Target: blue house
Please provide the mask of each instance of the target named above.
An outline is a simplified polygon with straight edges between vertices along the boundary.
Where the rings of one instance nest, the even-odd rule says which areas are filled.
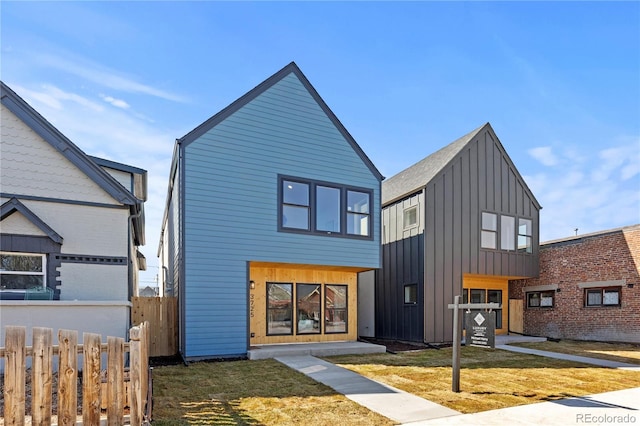
[[[177,141],[174,151],[159,250],[165,294],[179,298],[179,349],[185,359],[244,356],[253,344],[344,341],[356,340],[358,335],[358,275],[381,267],[380,204],[382,176],[296,65],[292,62]]]

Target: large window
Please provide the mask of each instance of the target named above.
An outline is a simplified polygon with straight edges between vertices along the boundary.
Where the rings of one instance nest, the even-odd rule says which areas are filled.
[[[347,285],[325,285],[325,333],[347,333]]]
[[[511,251],[517,250],[518,252],[528,254],[533,252],[533,228],[531,219],[519,218],[508,215],[501,215],[494,213],[486,212],[482,212],[481,217],[481,232],[480,239],[481,248],[486,249],[498,249],[498,241],[500,250]]]
[[[267,309],[267,335],[289,335],[293,334],[292,322],[293,306],[293,294],[292,292],[293,284],[289,283],[267,283],[268,304]]]
[[[323,182],[317,182],[295,178],[279,177],[280,194],[279,230],[283,231],[313,233],[323,235],[372,238],[372,203],[373,191],[347,187],[341,185]]]
[[[339,188],[323,186],[318,185],[316,188],[316,230],[320,231],[341,233],[341,211],[340,202],[341,192]]]
[[[621,302],[620,298],[621,292],[621,287],[606,287],[604,288],[591,288],[585,289],[585,306],[589,307],[608,306],[620,306]]]
[[[25,290],[33,288],[44,288],[46,285],[46,256],[41,254],[30,254],[22,253],[2,252],[0,255],[0,290]]]
[[[321,286],[318,284],[297,284],[296,288],[297,310],[297,334],[319,334],[321,331],[320,325],[321,321]]]

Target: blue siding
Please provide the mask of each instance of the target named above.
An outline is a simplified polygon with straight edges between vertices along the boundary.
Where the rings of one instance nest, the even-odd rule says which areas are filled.
[[[186,146],[184,159],[185,271],[186,357],[245,354],[247,347],[247,261],[278,262],[380,268],[380,182],[335,126],[294,73],[290,73],[200,137]],[[367,240],[278,232],[278,174],[372,189],[374,193],[372,211],[374,239]]]

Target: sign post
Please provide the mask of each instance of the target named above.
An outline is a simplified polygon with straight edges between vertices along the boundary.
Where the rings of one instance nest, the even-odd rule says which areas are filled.
[[[496,303],[472,303],[460,304],[460,295],[454,296],[454,303],[448,305],[448,309],[453,309],[453,344],[452,367],[452,392],[460,392],[460,354],[462,334],[459,318],[459,311],[462,309],[472,309],[476,310],[487,309],[491,310],[500,308],[500,304]],[[480,326],[487,321],[484,315],[486,312],[482,313],[478,311],[482,319],[478,318],[477,322],[481,322]],[[493,325],[493,335],[495,339],[495,319]],[[471,333],[467,328],[467,338],[471,338]],[[493,318],[495,318],[495,312],[490,312]],[[492,346],[480,346],[483,347],[495,347],[494,343]],[[485,340],[477,340],[479,341],[486,342]],[[484,335],[480,336],[484,339]],[[487,326],[486,330],[490,329]]]

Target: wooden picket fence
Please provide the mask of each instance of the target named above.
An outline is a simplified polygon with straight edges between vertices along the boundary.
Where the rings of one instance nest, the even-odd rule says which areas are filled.
[[[82,425],[99,425],[105,421],[107,425],[140,425],[149,424],[151,415],[151,381],[148,351],[149,346],[148,323],[130,328],[128,343],[123,338],[108,336],[106,345],[101,343],[101,334],[83,333],[83,344],[78,344],[78,332],[74,330],[58,330],[58,345],[52,345],[53,330],[49,328],[33,327],[32,346],[26,346],[26,327],[16,326],[5,326],[5,347],[0,349],[0,353],[5,359],[4,384],[4,425],[24,425],[26,421],[25,394],[27,369],[26,358],[31,356],[31,423],[35,425],[50,425],[54,419],[60,426],[75,425],[81,420],[77,417],[78,399],[78,354],[82,354]],[[58,355],[57,413],[53,413],[52,405],[53,385],[53,358]],[[107,355],[106,376],[106,387],[102,382],[101,358],[105,351]],[[125,352],[129,352],[129,382],[125,385]],[[129,400],[129,415],[125,417],[125,398]],[[106,420],[100,410],[106,406]]]

